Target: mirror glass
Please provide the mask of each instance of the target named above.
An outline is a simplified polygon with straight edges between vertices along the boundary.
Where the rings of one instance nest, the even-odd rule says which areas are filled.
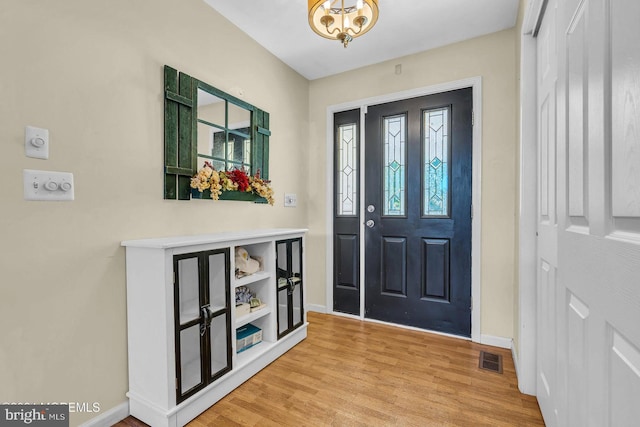
[[[235,169],[243,169],[251,174],[251,152],[252,148],[251,133],[251,111],[233,102],[208,92],[202,88],[198,88],[197,93],[198,109],[197,142],[198,168],[201,168],[205,161],[209,161],[217,171],[221,171]]]
[[[203,120],[205,121],[223,128],[225,127],[225,100],[198,88],[197,91],[197,100],[198,108],[197,115],[199,120]]]

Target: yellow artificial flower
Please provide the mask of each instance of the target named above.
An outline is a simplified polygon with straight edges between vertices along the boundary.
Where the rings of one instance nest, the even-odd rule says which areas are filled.
[[[215,200],[218,200],[220,195],[222,194],[222,187],[220,184],[220,176],[218,172],[214,170],[212,170],[210,180],[211,198]]]
[[[193,188],[198,189],[201,193],[205,190],[210,188],[210,180],[211,176],[214,171],[211,167],[206,164],[198,173],[197,173],[195,177],[192,177],[190,185],[192,189]]]

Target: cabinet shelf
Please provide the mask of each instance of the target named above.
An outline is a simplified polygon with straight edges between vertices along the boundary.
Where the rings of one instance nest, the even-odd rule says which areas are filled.
[[[261,309],[243,316],[236,318],[235,327],[238,328],[251,322],[268,315],[272,313],[272,308],[267,306]]]
[[[260,271],[251,275],[245,276],[234,281],[234,287],[245,286],[249,284],[257,282],[265,279],[269,279],[272,277],[272,273],[268,271]]]
[[[249,363],[253,360],[259,357],[276,344],[274,342],[263,341],[241,352],[236,354],[237,360],[236,368],[240,368],[245,365]]]

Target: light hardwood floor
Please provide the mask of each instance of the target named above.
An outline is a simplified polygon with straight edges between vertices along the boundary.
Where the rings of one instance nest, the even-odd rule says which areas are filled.
[[[519,393],[510,351],[437,335],[317,313],[309,313],[308,338],[235,390],[188,424],[193,427],[214,426],[529,426],[544,425],[536,398]],[[503,374],[482,370],[478,367],[480,349],[503,355]],[[122,427],[146,425],[130,416],[115,426]]]

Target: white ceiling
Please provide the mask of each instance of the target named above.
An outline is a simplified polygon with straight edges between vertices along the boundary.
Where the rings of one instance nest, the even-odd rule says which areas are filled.
[[[203,0],[289,66],[310,80],[327,76],[438,47],[513,27],[516,22],[519,0],[379,0],[379,21],[367,34],[355,39],[345,49],[340,42],[321,38],[309,28],[307,16],[307,2],[303,0]],[[346,5],[355,4],[355,0],[347,0]]]

